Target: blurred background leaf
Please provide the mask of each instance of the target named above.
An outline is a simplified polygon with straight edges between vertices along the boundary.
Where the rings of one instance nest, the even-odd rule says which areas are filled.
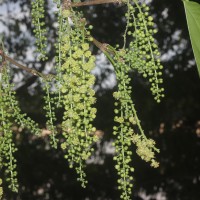
[[[190,35],[192,46],[195,58],[197,65],[197,66],[199,73],[199,77],[200,75],[200,38],[199,40],[200,32],[200,4],[196,2],[190,1],[183,1],[185,8],[186,15],[188,27]]]

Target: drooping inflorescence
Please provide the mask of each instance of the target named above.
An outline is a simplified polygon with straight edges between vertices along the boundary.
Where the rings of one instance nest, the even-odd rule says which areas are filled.
[[[45,94],[44,98],[45,102],[44,109],[46,112],[46,116],[47,120],[46,125],[46,129],[51,132],[50,137],[50,143],[53,148],[57,149],[57,147],[58,139],[56,137],[58,132],[56,127],[55,124],[56,120],[56,116],[55,111],[57,103],[57,98],[52,96],[54,92],[51,92],[51,82],[46,80],[42,80],[44,81],[44,85],[43,87],[46,94]]]
[[[90,156],[93,150],[92,145],[97,139],[94,133],[96,129],[92,126],[92,122],[96,115],[96,108],[92,107],[96,100],[94,96],[95,93],[92,87],[96,78],[90,73],[94,66],[95,57],[91,55],[91,51],[89,50],[88,37],[89,31],[86,30],[85,25],[85,20],[81,18],[81,14],[77,12],[66,10],[63,14],[63,34],[61,38],[61,48],[62,62],[61,71],[63,75],[62,79],[61,92],[63,97],[64,113],[62,125],[62,129],[65,140],[61,145],[62,148],[67,150],[66,157],[71,168],[75,165],[76,171],[79,175],[78,179],[84,188],[87,182],[85,179],[85,173],[83,170],[85,162]],[[71,26],[67,18],[72,16],[74,24]]]
[[[0,128],[1,142],[0,146],[1,152],[0,151],[1,162],[2,160],[0,168],[2,171],[2,168],[6,168],[5,172],[7,179],[5,180],[7,180],[9,184],[9,188],[14,192],[17,192],[18,190],[17,177],[16,179],[17,174],[16,169],[16,159],[14,158],[14,154],[16,150],[15,144],[14,144],[13,140],[13,136],[11,128],[12,128],[12,123],[11,114],[8,110],[9,106],[8,99],[4,98],[2,95],[3,91],[1,87],[0,106],[0,121],[1,125]]]
[[[39,59],[44,61],[45,60],[47,59],[46,53],[47,41],[46,34],[47,36],[47,31],[45,25],[45,17],[44,12],[45,14],[45,7],[44,9],[45,4],[45,0],[34,0],[36,1],[32,1],[32,12],[31,10],[32,18],[32,22],[34,26],[34,30],[33,31],[35,35],[36,39],[37,51],[39,54]]]
[[[134,169],[130,164],[132,160],[132,152],[130,148],[131,146],[131,138],[134,133],[129,119],[131,115],[133,117],[132,110],[132,101],[130,97],[131,89],[129,85],[130,79],[127,73],[129,71],[129,67],[118,57],[117,52],[115,52],[116,54],[113,60],[117,61],[115,65],[114,64],[117,79],[118,81],[118,91],[113,94],[115,101],[115,116],[114,120],[116,124],[113,128],[113,133],[116,137],[114,144],[116,151],[116,155],[113,157],[116,162],[115,168],[116,168],[119,177],[118,180],[118,189],[122,191],[121,199],[130,199],[131,191],[132,193],[133,181],[132,173]]]
[[[14,122],[20,126],[22,128],[27,128],[34,134],[38,136],[41,132],[36,123],[24,114],[22,114],[20,109],[16,100],[15,93],[13,90],[13,86],[10,82],[10,72],[5,61],[4,63],[1,70],[0,77],[0,151],[0,159],[1,161],[0,166],[0,170],[5,169],[5,171],[9,185],[9,187],[12,191],[17,192],[18,190],[17,176],[16,165],[16,160],[14,157],[14,153],[15,153],[17,149],[14,142],[14,137],[12,129],[13,123]]]
[[[85,162],[91,155],[93,151],[93,144],[99,139],[95,133],[96,129],[93,125],[93,121],[96,117],[95,98],[95,92],[93,88],[95,81],[95,77],[91,72],[95,66],[95,58],[92,54],[90,47],[91,42],[101,49],[113,66],[115,71],[118,84],[118,88],[113,95],[115,100],[114,121],[113,133],[115,140],[113,144],[116,150],[114,157],[115,165],[118,175],[118,188],[121,192],[120,198],[124,200],[130,200],[133,186],[132,145],[136,145],[136,152],[144,161],[149,162],[152,167],[158,167],[159,165],[155,158],[155,152],[160,152],[155,146],[154,140],[148,139],[144,133],[133,102],[131,97],[132,89],[130,82],[129,71],[136,70],[142,74],[144,78],[148,77],[155,100],[159,102],[164,95],[163,93],[164,89],[159,86],[162,82],[161,73],[162,66],[160,62],[158,47],[155,40],[154,35],[157,31],[153,22],[153,18],[149,14],[149,7],[138,0],[127,0],[121,1],[127,5],[127,12],[125,16],[127,21],[127,25],[123,36],[124,44],[122,48],[115,48],[106,44],[102,44],[93,38],[90,34],[91,25],[87,27],[86,20],[81,12],[73,8],[76,5],[69,1],[53,0],[57,7],[57,19],[58,23],[57,30],[55,64],[54,71],[55,75],[47,76],[35,71],[33,74],[41,77],[43,86],[45,92],[44,101],[44,108],[47,120],[46,127],[50,135],[50,143],[55,149],[59,143],[64,153],[70,168],[75,168],[78,175],[77,180],[81,182],[82,188],[86,186]],[[22,113],[18,106],[12,84],[10,84],[10,73],[6,62],[0,72],[0,171],[4,167],[12,191],[17,191],[18,186],[16,176],[16,162],[14,155],[16,150],[12,128],[13,122],[24,128],[28,128],[33,133],[39,136],[41,131],[35,122]],[[44,0],[34,0],[32,3],[32,20],[35,28],[36,44],[41,60],[47,60],[46,51],[47,41],[46,37]],[[57,137],[59,132],[56,126],[57,121],[56,116],[56,108],[62,108],[64,112],[61,127],[60,142]],[[94,4],[106,3],[106,1],[93,0]],[[0,181],[0,199],[3,192]],[[77,5],[81,6],[81,1]],[[30,72],[30,69],[25,70]]]
[[[131,164],[132,160],[132,153],[131,148],[132,144],[136,145],[137,149],[136,153],[144,160],[147,162],[150,162],[152,167],[158,167],[159,165],[157,161],[155,161],[155,152],[160,152],[155,146],[155,142],[151,139],[147,139],[142,128],[139,120],[137,114],[135,107],[131,98],[132,88],[130,85],[131,80],[128,73],[131,69],[130,62],[123,58],[125,54],[125,50],[123,49],[117,50],[109,45],[106,47],[108,52],[112,52],[113,56],[106,54],[108,58],[114,66],[117,79],[118,83],[118,91],[114,92],[115,104],[116,107],[114,111],[115,112],[115,116],[114,120],[116,124],[113,128],[113,133],[116,138],[114,144],[113,144],[116,150],[116,155],[113,157],[116,162],[115,167],[119,176],[118,181],[118,188],[122,191],[121,195],[121,199],[127,200],[131,198],[132,189],[133,185],[133,180],[132,173],[134,169]]]
[[[164,96],[163,92],[164,90],[160,85],[163,81],[161,77],[162,73],[161,71],[163,67],[160,62],[159,58],[160,54],[158,48],[158,46],[153,35],[158,32],[153,21],[153,17],[149,13],[149,7],[145,3],[141,3],[137,0],[132,0],[127,2],[127,11],[126,16],[127,22],[126,31],[124,37],[124,49],[126,45],[126,40],[127,34],[132,39],[129,45],[126,49],[125,59],[130,62],[131,69],[135,69],[142,74],[144,78],[148,78],[151,85],[151,91],[156,101],[159,102]]]
[[[57,42],[55,43],[56,53],[55,57],[56,65],[55,67],[57,75],[56,78],[56,87],[58,96],[57,107],[60,107],[61,105],[61,93],[62,77],[62,73],[61,69],[62,63],[62,51],[61,53],[62,42],[63,32],[66,27],[65,25],[66,25],[65,21],[68,20],[69,14],[70,16],[70,12],[68,9],[67,14],[65,10],[65,18],[63,15],[63,9],[61,0],[54,0],[54,1],[56,4],[58,11],[56,11],[57,17],[58,26],[57,29]]]

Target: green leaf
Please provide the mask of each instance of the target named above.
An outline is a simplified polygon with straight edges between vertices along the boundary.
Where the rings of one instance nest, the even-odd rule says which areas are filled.
[[[189,32],[191,41],[194,54],[195,59],[196,61],[199,74],[200,77],[200,4],[196,2],[185,0],[183,2],[184,4],[186,15]]]

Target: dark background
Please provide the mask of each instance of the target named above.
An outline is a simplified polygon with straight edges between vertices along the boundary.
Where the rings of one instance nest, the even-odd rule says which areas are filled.
[[[155,102],[149,90],[149,84],[136,72],[131,72],[133,91],[133,99],[146,134],[150,137],[155,139],[161,152],[158,156],[160,167],[154,170],[134,153],[133,164],[135,168],[134,177],[133,199],[154,200],[200,200],[200,80],[195,63],[188,32],[182,0],[154,0],[149,4],[159,32],[155,35],[161,52],[164,69],[163,75],[165,92],[165,97],[159,105]],[[116,87],[103,87],[102,83],[114,72],[109,68],[103,68],[97,78],[96,84],[97,92],[97,105],[98,111],[95,126],[104,132],[102,140],[97,146],[96,161],[88,165],[86,170],[89,183],[87,189],[82,189],[77,181],[75,171],[68,168],[68,163],[63,157],[63,153],[60,149],[56,150],[49,149],[48,137],[38,139],[32,136],[25,130],[17,133],[15,138],[18,149],[16,156],[18,163],[18,176],[20,187],[18,195],[5,190],[5,199],[10,200],[14,199],[29,200],[106,200],[110,199],[115,200],[119,199],[116,182],[117,178],[112,159],[112,154],[106,151],[107,147],[113,139],[112,133],[113,117],[113,99],[112,94]],[[20,62],[30,67],[35,67],[41,71],[50,69],[51,63],[55,50],[53,46],[55,41],[53,37],[57,33],[53,27],[55,17],[51,9],[53,5],[46,1],[46,6],[49,10],[46,19],[49,29],[49,60],[45,63],[38,62],[34,53],[28,59],[26,54],[29,49],[33,47],[34,42],[30,14],[30,1],[26,0],[4,0],[0,7],[0,24],[8,29],[6,31],[3,27],[0,31],[4,36],[5,45],[11,57]],[[127,8],[117,5],[100,5],[92,7],[86,7],[82,9],[89,24],[94,26],[92,33],[99,41],[108,43],[112,45],[123,43],[122,36],[125,26],[124,12]],[[38,79],[16,68],[12,67],[17,96],[22,110],[39,123],[41,127],[45,127],[45,118],[42,110],[43,100],[43,92]],[[20,18],[12,14],[16,12],[12,5],[17,5],[17,12],[26,15]],[[96,55],[100,53],[94,46],[93,50]],[[58,114],[58,124],[60,121],[61,110]],[[22,29],[22,25],[27,28]]]

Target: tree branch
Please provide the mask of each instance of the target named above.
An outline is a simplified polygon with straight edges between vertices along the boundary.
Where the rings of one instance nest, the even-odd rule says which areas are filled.
[[[117,54],[113,51],[115,50],[113,50],[110,48],[108,48],[112,46],[106,43],[102,43],[97,40],[93,37],[93,42],[95,46],[97,46],[104,54],[106,52],[112,54],[113,55]]]
[[[38,70],[32,69],[31,69],[17,62],[8,56],[6,55],[5,54],[1,49],[0,51],[0,55],[5,63],[6,59],[8,61],[19,68],[26,71],[27,72],[33,74],[35,76],[37,76],[43,78],[47,80],[51,80],[54,76],[53,74],[48,74],[46,75],[42,73],[37,71]]]
[[[74,7],[78,7],[92,5],[104,4],[111,3],[116,3],[120,4],[124,1],[120,0],[92,0],[90,1],[81,2],[75,3],[71,3],[71,5],[69,6]]]

